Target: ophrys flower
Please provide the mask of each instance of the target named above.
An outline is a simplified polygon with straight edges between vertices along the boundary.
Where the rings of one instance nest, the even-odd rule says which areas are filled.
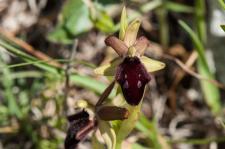
[[[164,68],[165,64],[161,62],[154,60],[144,56],[144,53],[149,44],[147,37],[142,36],[136,39],[140,24],[140,20],[137,19],[132,22],[126,27],[124,27],[124,34],[120,32],[120,39],[114,36],[110,36],[106,38],[105,42],[107,46],[109,46],[115,50],[119,57],[113,60],[108,64],[99,67],[95,69],[95,73],[107,76],[115,76],[115,79],[119,84],[122,90],[124,96],[127,103],[131,105],[135,105],[135,106],[139,104],[143,97],[144,92],[146,84],[150,81],[151,77],[150,78],[150,73]]]

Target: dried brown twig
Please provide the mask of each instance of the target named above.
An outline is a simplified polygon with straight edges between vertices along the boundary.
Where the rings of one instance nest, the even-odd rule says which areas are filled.
[[[204,80],[208,81],[218,87],[224,90],[225,90],[225,86],[221,83],[216,80],[209,79],[195,72],[190,69],[190,65],[189,63],[185,64],[183,62],[176,58],[172,56],[168,55],[166,55],[166,54],[162,56],[165,58],[173,61],[182,68],[182,70],[189,74],[190,75],[200,80]]]
[[[74,42],[71,54],[69,58],[70,59],[69,63],[67,63],[65,70],[65,91],[64,89],[65,93],[65,97],[64,100],[65,98],[64,102],[65,100],[64,105],[65,110],[66,108],[66,101],[68,97],[68,94],[70,90],[70,74],[72,73],[70,73],[72,65],[72,60],[73,62],[76,53],[78,44],[78,40],[76,39]]]
[[[50,65],[56,66],[57,67],[61,67],[61,64],[56,61],[55,61],[50,57],[42,52],[35,49],[29,44],[22,40],[16,37],[11,33],[7,31],[0,27],[0,35],[4,37],[14,43],[23,48],[25,51],[38,58],[41,60],[48,61]]]

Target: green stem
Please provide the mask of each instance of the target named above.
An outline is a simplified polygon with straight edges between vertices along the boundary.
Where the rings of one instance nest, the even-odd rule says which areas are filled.
[[[205,55],[205,49],[207,41],[207,32],[205,18],[205,0],[196,0],[195,3],[195,14],[197,30],[198,37],[200,41],[201,45],[202,43],[201,50],[202,54],[199,57],[197,62],[198,66],[197,64],[198,71],[201,75],[210,79],[214,79],[215,78],[214,74],[210,71]],[[211,109],[212,113],[216,115],[220,113],[222,108],[221,109],[220,95],[218,87],[204,80],[201,80],[200,83],[201,83],[201,87],[207,103],[208,105]]]
[[[197,28],[197,32],[199,37],[203,44],[204,42],[204,45],[207,41],[206,40],[207,35],[206,34],[206,30],[205,15],[205,0],[196,0],[195,3],[195,12],[196,20]]]
[[[8,108],[9,110],[11,115],[16,115],[18,119],[19,118],[23,117],[22,116],[22,112],[21,114],[20,108],[17,103],[12,89],[14,84],[11,74],[10,70],[8,69],[6,64],[4,62],[0,54],[0,64],[3,65],[3,69],[1,70],[0,71],[1,73],[2,71],[3,76],[1,76],[2,78],[2,84],[5,90],[4,91],[4,95],[6,102],[7,100]]]
[[[118,141],[117,140],[115,149],[121,149],[122,143],[122,141]]]
[[[166,8],[166,0],[163,0],[161,7],[156,10],[158,11],[156,11],[159,23],[160,29],[160,42],[162,45],[165,50],[168,46],[169,42],[169,30],[167,18],[168,10]]]

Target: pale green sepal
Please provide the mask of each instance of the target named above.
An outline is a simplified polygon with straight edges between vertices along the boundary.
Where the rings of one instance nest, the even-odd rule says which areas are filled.
[[[120,22],[120,27],[119,38],[120,40],[124,40],[124,38],[126,30],[128,24],[127,21],[127,17],[126,8],[124,5],[122,12]]]
[[[140,114],[141,103],[140,101],[139,105],[135,106],[127,105],[126,107],[128,110],[130,114],[128,119],[124,120],[119,122],[119,128],[117,128],[116,134],[117,138],[116,149],[121,149],[121,145],[123,140],[127,137],[134,128],[136,124],[137,120],[138,121]]]
[[[136,41],[137,35],[141,22],[139,19],[136,19],[130,23],[127,28],[125,34],[124,40],[125,44],[129,47],[133,45],[134,45],[135,41]]]
[[[96,135],[96,134],[95,132],[92,136],[91,143],[92,141],[92,148],[95,149],[104,149],[105,148],[103,143],[102,145],[97,138]]]
[[[145,56],[142,56],[140,59],[142,63],[142,65],[143,63],[145,67],[147,71],[148,72],[153,72],[163,69],[165,67],[165,63],[155,60],[149,58]]]
[[[115,132],[110,125],[109,122],[104,121],[100,120],[98,121],[99,123],[98,122],[99,126],[99,129],[104,140],[106,144],[107,148],[108,149],[115,149],[116,143],[116,136]]]
[[[122,59],[121,58],[117,58],[115,59],[109,63],[106,64],[99,67],[98,67],[94,70],[95,74],[107,76],[114,76],[116,71],[116,67],[122,62]]]

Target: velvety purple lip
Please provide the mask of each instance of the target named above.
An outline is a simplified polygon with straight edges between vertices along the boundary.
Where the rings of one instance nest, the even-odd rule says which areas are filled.
[[[120,85],[122,89],[123,94],[128,104],[133,105],[138,105],[142,98],[144,93],[145,86],[150,80],[151,79],[143,64],[140,62],[139,58],[135,56],[136,57],[126,57],[122,63],[118,66],[116,74],[116,79]]]

